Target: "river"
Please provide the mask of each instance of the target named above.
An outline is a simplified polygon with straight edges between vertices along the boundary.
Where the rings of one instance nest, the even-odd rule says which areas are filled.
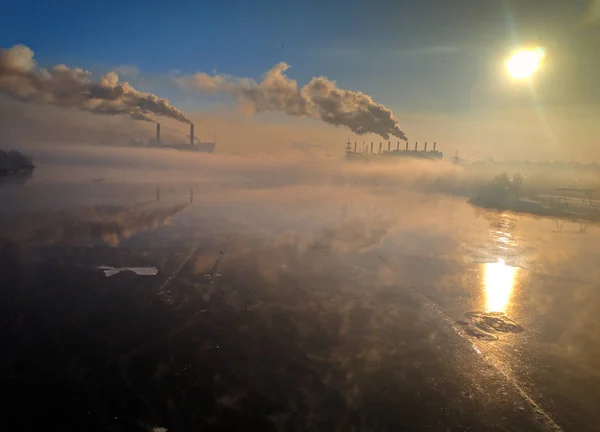
[[[31,412],[66,430],[106,430],[110,427],[224,430],[256,428],[262,430],[596,430],[600,424],[600,377],[596,366],[600,353],[599,236],[597,226],[476,209],[462,199],[441,195],[348,186],[227,187],[216,190],[191,181],[166,181],[89,169],[54,180],[44,172],[30,182],[1,186],[2,216],[2,383],[14,396],[7,410],[25,427]],[[96,268],[103,265],[118,267],[147,266],[158,268],[157,276],[141,276],[125,271],[109,278]]]

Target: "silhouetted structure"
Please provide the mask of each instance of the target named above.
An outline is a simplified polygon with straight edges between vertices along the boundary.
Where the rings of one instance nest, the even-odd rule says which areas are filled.
[[[408,142],[406,142],[405,150],[401,150],[399,140],[397,143],[396,149],[391,150],[391,141],[388,141],[387,151],[383,151],[383,143],[380,143],[378,153],[374,153],[374,143],[372,142],[370,146],[370,153],[368,147],[366,152],[357,152],[356,147],[356,143],[354,143],[354,150],[352,150],[352,146],[349,138],[346,144],[346,158],[352,160],[372,160],[376,161],[391,160],[397,157],[406,157],[435,160],[440,160],[444,157],[442,152],[437,151],[437,143],[434,141],[433,150],[429,151],[427,149],[427,143],[425,143],[424,150],[418,151],[418,142],[415,142],[415,146],[414,150],[408,150]]]
[[[185,136],[190,140],[186,142],[165,143],[161,135],[161,127],[160,123],[156,123],[156,137],[149,139],[147,144],[144,144],[140,141],[131,139],[129,143],[129,147],[158,148],[170,148],[182,151],[186,151],[210,153],[215,153],[216,142],[204,142],[198,139],[195,135],[195,129],[194,124],[190,124],[190,134]]]
[[[33,163],[32,158],[14,150],[6,151],[0,149],[0,175],[12,174],[28,172],[31,172],[35,167]]]

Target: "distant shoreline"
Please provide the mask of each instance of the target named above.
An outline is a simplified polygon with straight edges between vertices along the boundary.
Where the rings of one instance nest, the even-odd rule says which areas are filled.
[[[32,172],[35,168],[35,166],[23,168],[15,169],[0,169],[0,175],[11,175],[24,174]]]
[[[473,197],[467,200],[468,203],[476,207],[490,210],[509,211],[516,213],[556,219],[567,219],[585,222],[600,222],[600,210],[590,206],[589,211],[581,212],[576,212],[565,209],[547,207],[538,202],[531,200],[495,200],[478,196],[480,197]],[[576,210],[582,210],[581,207]]]

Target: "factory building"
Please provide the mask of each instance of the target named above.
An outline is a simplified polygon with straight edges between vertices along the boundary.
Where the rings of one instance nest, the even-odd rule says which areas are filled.
[[[414,150],[409,150],[409,143],[406,141],[402,150],[400,147],[400,140],[396,144],[396,148],[392,150],[392,143],[388,140],[387,147],[384,151],[383,142],[379,143],[378,151],[374,153],[374,143],[372,142],[368,146],[363,142],[362,147],[357,149],[357,142],[352,143],[348,138],[346,145],[346,158],[352,160],[360,160],[364,159],[371,160],[390,160],[397,157],[408,157],[424,159],[441,160],[443,157],[443,153],[437,150],[437,143],[434,141],[432,150],[428,150],[428,142],[425,142],[423,151],[418,149],[418,142],[415,141]]]

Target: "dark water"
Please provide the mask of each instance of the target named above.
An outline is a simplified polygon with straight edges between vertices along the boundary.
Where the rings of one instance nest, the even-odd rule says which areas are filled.
[[[280,194],[219,196],[181,184],[164,185],[158,198],[155,183],[115,184],[109,180],[98,182],[10,185],[0,190],[3,201],[2,220],[0,312],[0,377],[9,401],[4,404],[5,422],[18,430],[52,429],[63,430],[149,430],[160,427],[173,431],[206,430],[475,431],[596,430],[600,427],[599,314],[597,229],[590,226],[585,234],[552,233],[555,221],[476,211],[460,200],[412,197],[402,202],[339,198],[296,201]],[[140,276],[124,271],[107,279],[97,266],[159,268],[157,276]]]

